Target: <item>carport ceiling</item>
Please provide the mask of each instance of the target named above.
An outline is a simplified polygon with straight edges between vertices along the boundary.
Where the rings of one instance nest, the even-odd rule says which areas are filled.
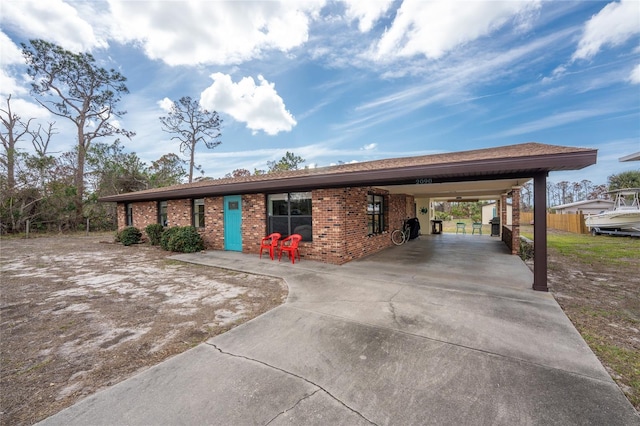
[[[376,187],[388,191],[392,194],[407,194],[412,195],[417,198],[430,198],[435,201],[450,200],[455,199],[462,202],[466,200],[492,200],[499,199],[501,195],[510,192],[514,186],[520,186],[531,179],[526,178],[518,179],[506,179],[460,182],[435,183],[427,184],[393,185],[387,186],[378,186]]]

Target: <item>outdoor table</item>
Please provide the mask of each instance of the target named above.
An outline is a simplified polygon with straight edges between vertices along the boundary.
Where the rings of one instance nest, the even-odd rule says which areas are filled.
[[[443,221],[441,220],[431,220],[432,226],[432,234],[441,234],[443,225],[442,226]]]

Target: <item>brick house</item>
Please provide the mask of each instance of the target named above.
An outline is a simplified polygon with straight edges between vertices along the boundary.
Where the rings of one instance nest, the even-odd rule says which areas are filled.
[[[261,237],[273,232],[284,234],[299,233],[304,237],[300,249],[303,258],[334,264],[341,264],[372,254],[392,245],[389,233],[407,217],[418,217],[423,234],[431,233],[432,202],[446,199],[496,199],[505,207],[507,196],[513,199],[512,225],[502,238],[515,254],[519,244],[519,187],[534,177],[534,188],[543,186],[546,196],[546,177],[549,171],[580,169],[595,163],[597,150],[532,143],[525,143],[501,147],[442,154],[389,159],[319,168],[289,171],[253,176],[212,180],[104,197],[100,201],[117,203],[118,227],[135,226],[141,229],[152,223],[161,223],[168,227],[193,225],[199,230],[208,248],[214,250],[231,250],[258,254]],[[540,282],[546,289],[546,233],[544,239],[544,282]],[[540,226],[546,227],[546,219]]]

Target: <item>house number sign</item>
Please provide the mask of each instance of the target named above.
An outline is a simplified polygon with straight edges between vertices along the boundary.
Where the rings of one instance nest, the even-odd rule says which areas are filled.
[[[429,184],[433,183],[433,179],[431,178],[417,178],[415,183],[418,184]]]

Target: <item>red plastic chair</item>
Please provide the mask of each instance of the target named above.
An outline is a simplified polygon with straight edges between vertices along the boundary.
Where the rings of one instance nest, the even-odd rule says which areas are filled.
[[[274,260],[275,252],[278,242],[281,237],[281,233],[273,233],[263,238],[262,237],[260,248],[260,259],[263,251],[265,249],[269,250],[269,253],[271,260]]]
[[[298,247],[299,243],[302,239],[302,236],[299,234],[293,234],[288,237],[282,240],[281,243],[279,253],[279,262],[281,259],[283,252],[286,252],[290,259],[293,264],[295,263],[295,259],[296,253],[299,261],[300,261],[300,255]]]

